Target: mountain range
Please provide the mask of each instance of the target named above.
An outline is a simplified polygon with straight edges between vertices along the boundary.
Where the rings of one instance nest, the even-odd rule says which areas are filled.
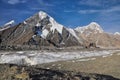
[[[82,48],[120,48],[120,33],[118,32],[117,32],[114,34],[107,33],[102,29],[100,25],[95,22],[91,22],[89,25],[81,27],[78,27],[74,29],[70,28],[68,28],[60,24],[54,20],[51,16],[46,13],[42,11],[40,11],[24,21],[16,25],[15,26],[14,20],[10,21],[0,28],[0,49],[33,49],[50,48],[55,48],[68,47],[72,47],[76,46]]]

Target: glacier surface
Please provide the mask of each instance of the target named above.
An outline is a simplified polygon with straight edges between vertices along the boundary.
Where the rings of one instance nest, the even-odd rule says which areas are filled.
[[[22,65],[22,64],[29,65],[35,65],[45,63],[53,62],[57,61],[70,60],[74,59],[89,58],[95,56],[106,56],[110,55],[116,51],[117,50],[104,50],[102,51],[83,51],[67,52],[55,52],[39,51],[18,51],[14,52],[16,51],[6,52],[0,52],[0,63],[10,63]]]

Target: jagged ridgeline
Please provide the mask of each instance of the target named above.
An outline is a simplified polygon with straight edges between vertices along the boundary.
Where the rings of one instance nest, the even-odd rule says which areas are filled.
[[[12,27],[7,26],[7,28],[5,27],[4,29],[0,30],[0,40],[1,48],[7,47],[10,48],[15,48],[22,47],[31,48],[50,47],[59,47],[66,46],[64,47],[73,46],[80,46],[82,42],[80,44],[80,38],[77,37],[74,31],[74,34],[72,33],[66,28],[62,25],[56,22],[54,19],[44,12],[40,11],[40,12],[27,19],[22,23],[19,24]]]
[[[120,35],[115,35],[109,34],[104,32],[101,27],[97,23],[93,22],[91,23],[87,26],[81,28],[79,27],[75,29],[67,28],[62,25],[58,23],[50,16],[46,13],[42,11],[41,11],[37,13],[24,21],[23,22],[16,25],[12,25],[14,24],[14,20],[11,21],[5,24],[0,30],[0,49],[31,49],[52,48],[69,47],[76,46],[80,48],[87,48],[94,47],[98,48],[102,47],[113,47],[120,48]]]

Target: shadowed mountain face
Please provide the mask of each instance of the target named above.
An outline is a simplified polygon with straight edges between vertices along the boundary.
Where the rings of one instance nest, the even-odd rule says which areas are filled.
[[[94,22],[93,22],[88,25],[84,27],[79,27],[75,29],[67,28],[62,25],[58,23],[50,16],[44,12],[41,11],[31,17],[27,19],[23,22],[17,25],[13,26],[14,21],[12,21],[4,25],[6,26],[1,29],[0,30],[0,41],[1,49],[36,49],[40,49],[43,47],[53,48],[56,47],[63,47],[76,46],[89,48],[92,47],[109,48],[120,48],[120,36],[117,32],[117,35],[109,34],[104,32],[100,25]]]
[[[1,64],[0,67],[0,77],[1,75],[0,79],[3,80],[120,80],[120,79],[115,78],[111,76],[99,74],[92,73],[88,74],[90,73],[82,73],[78,72],[66,71],[55,70],[45,69],[33,67],[20,66],[14,65],[5,64]]]

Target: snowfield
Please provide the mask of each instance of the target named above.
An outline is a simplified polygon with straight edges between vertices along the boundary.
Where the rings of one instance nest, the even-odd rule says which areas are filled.
[[[104,50],[102,51],[83,51],[67,52],[54,52],[38,51],[20,51],[14,52],[16,51],[12,52],[0,52],[0,63],[10,63],[22,65],[22,64],[29,65],[34,65],[39,64],[52,62],[59,61],[68,60],[77,59],[90,57],[97,56],[109,56],[113,53],[117,51],[118,50]],[[84,59],[80,60],[78,61],[84,61]],[[94,60],[92,59],[86,59],[89,60]]]

